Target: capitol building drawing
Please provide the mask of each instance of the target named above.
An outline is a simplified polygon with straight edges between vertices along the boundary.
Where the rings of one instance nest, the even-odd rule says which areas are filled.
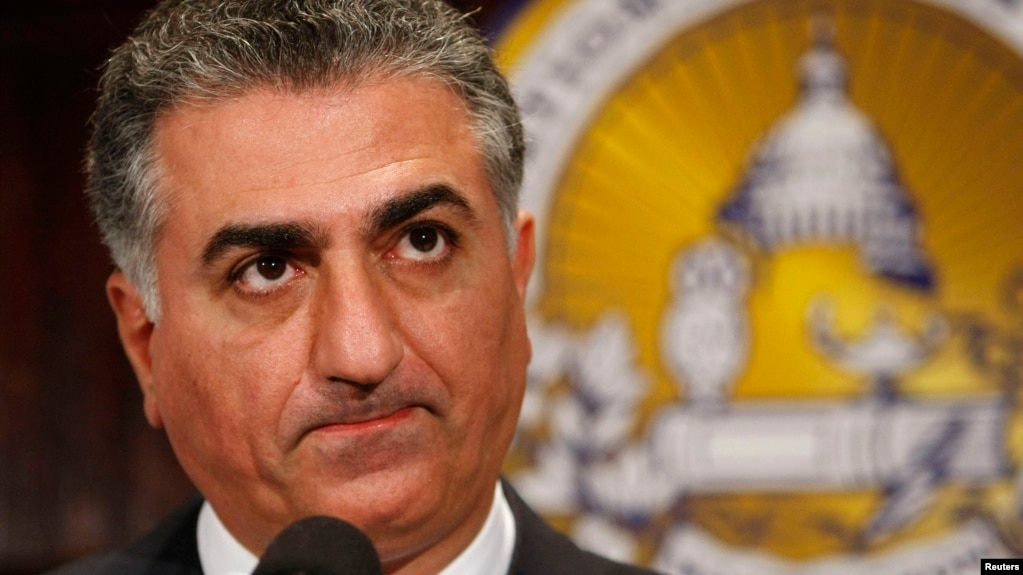
[[[722,208],[720,218],[747,231],[762,250],[771,251],[799,243],[856,243],[868,270],[926,290],[932,286],[932,273],[919,245],[920,232],[914,208],[901,184],[887,147],[869,120],[849,102],[846,93],[846,66],[841,56],[835,52],[829,33],[818,32],[813,48],[801,59],[801,98],[798,106],[776,124],[753,154],[745,179],[741,182],[733,199]]]

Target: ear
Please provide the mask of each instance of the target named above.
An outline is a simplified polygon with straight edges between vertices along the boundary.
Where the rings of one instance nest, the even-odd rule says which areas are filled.
[[[135,371],[144,399],[144,410],[148,421],[154,427],[162,427],[163,423],[158,407],[153,381],[151,365],[150,345],[155,325],[147,316],[142,296],[122,272],[116,271],[108,279],[106,285],[107,295],[116,317],[119,335],[126,354]]]
[[[527,286],[533,267],[535,258],[534,231],[535,224],[533,215],[528,211],[520,210],[516,220],[515,227],[517,240],[515,252],[512,261],[512,270],[519,295],[524,301]]]

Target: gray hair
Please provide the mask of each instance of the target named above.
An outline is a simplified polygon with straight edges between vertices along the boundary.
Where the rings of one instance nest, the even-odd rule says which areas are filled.
[[[267,85],[292,92],[355,85],[372,76],[419,76],[439,79],[461,95],[467,107],[502,217],[510,249],[521,181],[524,143],[520,119],[506,81],[497,70],[486,42],[459,12],[438,0],[167,0],[150,12],[127,41],[110,55],[100,82],[97,108],[92,120],[93,133],[87,155],[88,195],[100,230],[116,265],[141,292],[149,319],[157,322],[160,316],[154,248],[167,207],[157,191],[160,178],[153,150],[154,125],[159,114],[184,101],[218,101]]]

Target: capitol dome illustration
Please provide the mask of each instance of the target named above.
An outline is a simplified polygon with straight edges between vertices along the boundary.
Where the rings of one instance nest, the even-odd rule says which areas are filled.
[[[843,58],[836,52],[830,34],[818,29],[813,45],[800,61],[801,97],[796,107],[777,122],[753,151],[749,167],[730,200],[721,209],[719,216],[722,223],[740,227],[764,251],[771,252],[797,244],[855,244],[869,272],[924,290],[931,290],[934,277],[919,244],[920,231],[915,208],[900,181],[887,145],[868,118],[851,104],[846,95],[846,66]]]

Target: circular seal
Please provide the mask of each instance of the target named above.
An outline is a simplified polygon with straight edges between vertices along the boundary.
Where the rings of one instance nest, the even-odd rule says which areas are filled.
[[[1023,5],[1010,2],[835,0],[539,0],[526,7],[498,44],[523,107],[530,148],[522,203],[538,216],[538,266],[528,303],[535,352],[519,436],[508,473],[530,501],[585,545],[671,573],[742,573],[975,572],[977,558],[1023,552],[1013,534],[1021,526],[1023,435],[1017,401],[1023,370],[1023,138]]]

